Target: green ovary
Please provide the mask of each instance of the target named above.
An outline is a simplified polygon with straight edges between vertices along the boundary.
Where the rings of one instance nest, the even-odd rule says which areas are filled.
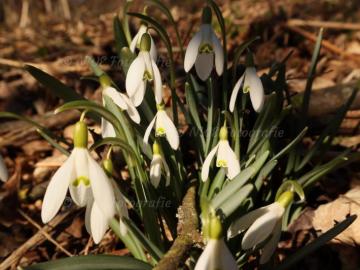
[[[210,44],[206,43],[204,44],[202,44],[199,48],[199,53],[213,53],[213,48]]]
[[[82,176],[81,176],[77,178],[73,181],[72,185],[76,187],[80,185],[82,182],[84,185],[85,186],[90,186],[90,182],[89,178]]]
[[[227,163],[226,160],[219,160],[216,162],[216,166],[219,167],[227,167]]]

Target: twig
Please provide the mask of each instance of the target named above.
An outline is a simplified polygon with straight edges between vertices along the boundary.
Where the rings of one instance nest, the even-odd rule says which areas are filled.
[[[49,234],[51,234],[55,231],[52,230],[66,218],[73,213],[75,209],[72,209],[68,211],[68,212],[57,215],[49,224],[45,226],[18,248],[7,258],[0,264],[0,269],[3,270],[7,269],[18,262],[23,256],[27,251],[37,246],[47,239],[46,238],[43,233],[45,232]]]
[[[18,212],[29,222],[35,227],[39,230],[39,232],[43,234],[43,236],[57,247],[64,253],[68,256],[70,257],[75,256],[63,247],[51,237],[51,235],[44,231],[43,231],[41,226],[37,223],[34,220],[21,210],[19,208]]]
[[[307,20],[295,19],[291,19],[286,22],[290,26],[306,26],[324,28],[338,29],[353,30],[360,30],[360,23],[353,23],[337,22],[327,21]]]
[[[169,250],[159,262],[157,266],[152,269],[157,270],[171,270],[178,269],[178,267],[183,260],[186,253],[192,246],[193,244],[201,241],[201,236],[198,231],[198,227],[199,223],[198,216],[196,209],[196,187],[194,182],[187,191],[183,199],[182,205],[179,207],[178,212],[179,219],[178,226],[178,235],[173,244]]]
[[[29,0],[23,0],[22,3],[21,15],[19,25],[22,28],[26,27],[29,23]]]

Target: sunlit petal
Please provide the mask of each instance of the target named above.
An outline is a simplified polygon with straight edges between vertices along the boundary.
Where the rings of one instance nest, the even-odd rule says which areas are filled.
[[[91,235],[91,219],[90,221],[91,216],[91,212],[93,204],[93,198],[91,197],[88,201],[88,203],[86,207],[85,216],[85,227],[88,233]]]
[[[263,86],[260,78],[257,76],[256,71],[254,67],[248,67],[246,70],[245,80],[244,85],[245,88],[248,87],[250,95],[251,102],[253,107],[256,112],[260,112],[262,110],[264,103],[265,98]]]
[[[96,201],[93,202],[90,219],[91,230],[91,234],[94,240],[95,244],[99,243],[103,237],[105,233],[108,228],[108,221],[104,216],[103,212],[101,210],[98,206]]]
[[[101,133],[103,138],[112,137],[116,137],[116,133],[114,128],[112,124],[105,119],[103,118],[101,118]]]
[[[135,58],[135,59],[131,64],[127,73],[126,78],[126,83],[125,81],[126,89],[127,93],[130,97],[135,95],[135,93],[138,89],[140,84],[143,80],[144,73],[145,69],[145,63],[143,57],[140,55]]]
[[[126,103],[127,105],[127,112],[129,116],[135,123],[139,124],[141,120],[140,117],[140,116],[135,106],[131,100],[124,94],[120,94]]]
[[[56,172],[51,179],[49,184],[46,190],[42,206],[41,216],[43,223],[49,222],[56,214],[59,210],[65,198],[67,191],[70,182],[74,180],[75,176],[74,167],[74,152],[69,157],[64,163]]]
[[[150,54],[152,59],[156,62],[157,58],[157,51],[156,46],[152,37],[151,36],[151,41]]]
[[[136,107],[140,105],[142,105],[141,104],[143,100],[145,95],[146,85],[147,85],[146,81],[140,81],[138,87],[137,87],[135,92],[133,96],[130,96],[130,99]]]
[[[165,131],[166,136],[167,140],[172,148],[175,150],[178,149],[179,145],[179,135],[177,130],[174,124],[170,118],[166,113],[167,112],[160,110],[162,111],[158,111],[157,116],[157,124],[162,125],[162,127]]]
[[[272,255],[275,251],[277,247],[278,243],[280,239],[281,233],[282,224],[281,219],[280,219],[275,226],[275,227],[273,230],[273,235],[265,245],[262,251],[260,259],[260,264],[264,264],[269,261]]]
[[[159,155],[154,155],[150,165],[150,178],[152,185],[156,188],[157,188],[160,182],[161,176],[161,164],[162,166],[161,156]]]
[[[215,65],[216,71],[219,76],[222,75],[224,67],[224,54],[223,49],[219,40],[215,34],[216,33],[212,33],[212,41],[215,57]]]
[[[240,164],[237,158],[235,153],[230,146],[228,141],[220,141],[219,144],[219,149],[217,158],[221,160],[225,160],[226,166],[226,174],[229,179],[232,179],[240,173]]]
[[[187,72],[191,69],[195,62],[197,58],[198,52],[199,47],[201,43],[202,35],[200,31],[196,33],[189,43],[185,53],[184,66],[185,71]]]
[[[205,160],[202,167],[201,173],[201,177],[202,181],[206,181],[208,180],[208,176],[210,168],[210,165],[218,149],[219,145],[218,143],[211,151],[210,151]]]
[[[145,144],[148,144],[148,140],[151,132],[154,126],[157,116],[156,114],[154,118],[151,122],[150,122],[145,132],[143,140]]]
[[[155,62],[153,61],[152,60],[152,64],[154,75],[154,83],[155,99],[157,104],[160,104],[162,101],[163,93],[161,75],[159,70]]]
[[[106,95],[112,99],[114,103],[118,106],[123,110],[125,110],[127,109],[127,105],[122,96],[120,92],[118,92],[115,88],[111,87],[106,87],[103,91],[103,95]]]
[[[245,73],[238,79],[238,80],[235,85],[232,91],[232,92],[229,105],[229,109],[232,113],[234,110],[234,109],[237,97],[240,89],[242,85],[244,79]]]

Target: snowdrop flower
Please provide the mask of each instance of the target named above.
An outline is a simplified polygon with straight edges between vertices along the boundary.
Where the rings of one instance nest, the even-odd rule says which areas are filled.
[[[250,52],[247,56],[247,66],[243,75],[239,78],[234,87],[231,96],[229,106],[229,110],[233,113],[238,94],[240,89],[242,89],[244,93],[249,93],[251,102],[253,107],[256,112],[260,112],[263,108],[265,97],[263,86],[261,80],[258,76],[256,72]]]
[[[228,134],[226,126],[224,126],[220,129],[219,136],[220,139],[218,144],[212,149],[206,158],[203,164],[201,172],[201,177],[202,181],[207,181],[210,167],[210,165],[215,155],[217,156],[216,162],[216,166],[224,168],[226,172],[226,174],[229,179],[233,179],[236,175],[240,173],[240,164],[234,152],[231,148],[228,141]]]
[[[280,195],[277,201],[267,206],[255,210],[248,213],[232,223],[228,231],[228,237],[231,238],[243,231],[248,229],[243,238],[241,245],[244,250],[253,249],[266,240],[268,240],[262,248],[261,246],[262,251],[260,260],[260,264],[264,264],[269,261],[272,255],[275,251],[281,235],[282,223],[282,218],[286,208],[293,200],[295,194],[291,191],[286,191]]]
[[[228,249],[222,236],[222,230],[220,221],[216,218],[213,218],[210,223],[209,234],[209,238],[205,248],[198,260],[195,266],[194,270],[238,270],[236,262],[229,249]]]
[[[166,186],[169,186],[170,182],[170,171],[165,159],[162,156],[160,152],[160,147],[156,141],[155,141],[153,145],[153,157],[150,166],[150,178],[152,185],[156,188],[157,188],[160,182],[162,173],[166,176]]]
[[[110,220],[105,217],[103,212],[100,209],[97,203],[91,195],[86,208],[85,219],[85,226],[88,232],[93,238],[95,243],[98,244],[101,240],[108,229]],[[112,172],[112,161],[109,159],[105,159],[103,163],[105,171],[107,174],[111,183],[114,192],[115,200],[115,209],[120,218],[120,233],[124,235],[127,233],[126,225],[122,223],[121,218],[124,217],[128,218],[128,211],[124,197],[117,185],[111,176],[110,171]]]
[[[114,88],[110,86],[111,82],[110,78],[106,75],[102,75],[100,78],[100,82],[103,88],[102,94],[103,98],[103,103],[105,106],[105,96],[111,99],[116,105],[120,107],[120,109],[125,110],[129,116],[135,123],[140,124],[140,116],[136,108],[132,102],[128,97],[128,96],[124,94],[119,92]],[[115,130],[111,123],[106,120],[107,119],[101,118],[101,130],[103,138],[110,137],[115,137],[116,135]]]
[[[157,104],[161,103],[162,99],[162,84],[160,72],[155,62],[151,57],[150,53],[151,39],[149,34],[145,33],[141,36],[140,51],[138,55],[135,59],[131,64],[129,68],[128,72],[126,76],[126,90],[128,95],[133,102],[135,106],[139,106],[142,102],[144,97],[147,84],[152,82],[154,86],[155,97]]]
[[[143,141],[144,141],[147,145],[150,134],[151,131],[155,124],[155,137],[163,137],[165,136],[170,145],[174,150],[178,149],[179,145],[179,135],[176,128],[174,124],[170,118],[166,113],[164,109],[164,104],[157,105],[157,112],[154,118],[150,123],[146,130]]]
[[[212,15],[210,6],[203,9],[202,24],[199,31],[194,36],[189,43],[185,53],[184,66],[185,71],[188,73],[195,63],[195,67],[197,74],[201,80],[205,81],[210,75],[214,65],[215,60],[215,67],[216,71],[219,76],[223,73],[224,63],[224,58],[222,46],[219,40],[213,30],[211,24]]]
[[[84,121],[80,121],[75,125],[74,136],[74,149],[68,158],[52,177],[46,191],[44,196],[41,214],[42,221],[45,223],[49,222],[57,213],[61,207],[67,193],[68,188],[75,204],[81,207],[92,203],[93,207],[91,209],[93,218],[106,220],[110,220],[115,215],[115,198],[113,188],[109,179],[102,168],[98,164],[91,156],[87,148],[87,141],[88,131],[87,126]],[[96,237],[101,228],[94,228],[90,231],[96,236],[94,238],[96,242],[100,240]]]
[[[0,154],[0,180],[4,182],[6,182],[7,181],[9,176],[8,175],[8,171],[5,164],[3,157]]]
[[[137,33],[134,37],[130,44],[130,50],[134,53],[136,48],[139,49],[140,49],[140,45],[142,36],[146,33],[147,33],[150,35],[147,27],[145,24],[141,24],[141,25],[138,32]],[[150,37],[151,42],[150,49],[150,53],[151,57],[155,62],[157,59],[157,52],[155,44],[151,36]]]

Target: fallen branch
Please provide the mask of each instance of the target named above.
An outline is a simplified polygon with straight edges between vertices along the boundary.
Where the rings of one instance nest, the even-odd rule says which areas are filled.
[[[199,223],[198,216],[196,209],[196,187],[194,182],[190,187],[185,195],[181,206],[179,207],[178,212],[179,221],[178,222],[178,235],[173,244],[169,250],[160,261],[154,270],[172,270],[177,269],[181,262],[184,262],[184,258],[187,252],[193,245],[195,243],[201,242],[201,236],[198,230]]]
[[[324,28],[338,29],[345,30],[360,30],[360,23],[356,23],[338,22],[327,21],[307,20],[295,19],[291,19],[286,22],[290,26],[306,26]]]

